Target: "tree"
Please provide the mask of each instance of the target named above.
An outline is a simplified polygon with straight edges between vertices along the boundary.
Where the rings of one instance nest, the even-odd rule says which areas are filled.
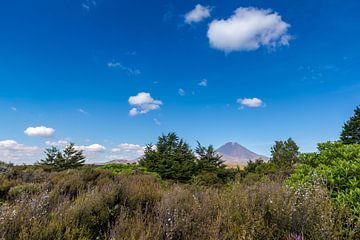
[[[224,161],[222,160],[220,155],[216,153],[212,145],[211,145],[207,147],[202,146],[198,141],[198,145],[195,151],[197,153],[198,157],[197,163],[199,172],[200,171],[213,171],[217,169],[221,169],[225,168]]]
[[[75,147],[74,143],[70,143],[63,151],[62,157],[65,168],[76,168],[81,166],[84,165],[85,161],[85,157],[83,154],[83,150],[77,150]]]
[[[59,159],[62,158],[61,151],[60,153],[59,149],[54,146],[50,147],[52,148],[47,148],[44,153],[45,153],[46,157],[38,162],[38,164],[44,166],[48,166],[50,167],[59,165]]]
[[[82,150],[77,150],[75,147],[74,143],[70,143],[62,152],[57,148],[54,146],[45,150],[45,153],[46,157],[38,162],[39,165],[52,168],[56,170],[63,170],[71,168],[76,168],[81,166],[84,165],[85,159],[85,157]]]
[[[208,185],[221,184],[227,182],[232,179],[233,179],[235,175],[235,171],[230,169],[226,169],[226,166],[220,155],[216,153],[212,145],[205,147],[198,142],[198,145],[195,151],[198,156],[197,163],[197,175],[194,179],[194,182],[201,185]]]
[[[284,141],[276,141],[274,146],[271,149],[271,157],[270,161],[280,168],[285,168],[290,167],[294,164],[298,162],[299,154],[299,148],[295,142],[290,138],[288,140]]]
[[[179,138],[175,133],[169,133],[169,134],[160,136],[156,145],[150,144],[146,146],[143,157],[139,162],[140,165],[147,168],[149,171],[156,172],[164,179],[169,179],[178,181],[183,182],[189,181],[193,177],[196,172],[196,158],[193,152],[189,146],[184,140]]]
[[[340,140],[345,144],[360,144],[360,106],[359,106],[354,110],[354,114],[343,126],[343,128],[341,133]]]

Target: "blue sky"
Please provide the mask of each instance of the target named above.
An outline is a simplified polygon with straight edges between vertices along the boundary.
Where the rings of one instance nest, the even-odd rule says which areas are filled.
[[[360,29],[359,1],[352,0],[288,1],[269,0],[219,1],[161,1],[67,0],[51,1],[39,0],[27,1],[13,0],[0,2],[0,159],[17,163],[30,163],[40,159],[44,148],[52,144],[60,147],[70,141],[75,142],[88,156],[90,161],[105,161],[116,158],[133,158],[139,156],[144,145],[155,141],[160,134],[174,131],[194,146],[197,140],[206,145],[211,144],[217,147],[228,141],[236,141],[257,153],[269,155],[272,142],[292,137],[303,152],[314,151],[318,142],[337,139],[343,122],[349,118],[360,99],[360,47],[359,43]]]

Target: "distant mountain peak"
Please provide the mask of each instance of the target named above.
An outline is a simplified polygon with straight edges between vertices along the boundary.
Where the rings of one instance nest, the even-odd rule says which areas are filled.
[[[236,142],[227,142],[216,150],[216,152],[222,156],[222,159],[226,162],[224,163],[233,164],[245,164],[250,160],[254,160],[259,159],[268,160],[268,157],[263,156],[251,151],[243,146]]]

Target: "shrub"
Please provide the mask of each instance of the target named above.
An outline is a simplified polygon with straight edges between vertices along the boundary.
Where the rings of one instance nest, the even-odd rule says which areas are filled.
[[[296,187],[300,185],[313,184],[311,185],[321,184],[327,187],[333,200],[340,205],[345,205],[349,207],[355,216],[360,217],[360,144],[352,144],[346,145],[340,142],[328,142],[317,145],[319,152],[316,153],[304,154],[302,156],[301,164],[297,167],[287,183],[291,186]]]

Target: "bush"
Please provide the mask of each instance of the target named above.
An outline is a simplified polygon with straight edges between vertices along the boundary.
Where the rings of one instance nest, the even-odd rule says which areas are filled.
[[[0,206],[0,239],[24,239],[28,240],[59,239],[172,239],[287,239],[304,237],[302,239],[359,239],[359,224],[349,217],[346,207],[341,208],[334,204],[329,191],[318,185],[304,185],[293,189],[267,179],[265,183],[259,182],[248,184],[243,182],[215,185],[218,187],[183,184],[170,184],[147,174],[118,174],[92,166],[81,167],[81,168],[58,172],[44,172],[32,167],[20,167],[5,177],[11,187],[7,194],[7,201]],[[203,181],[218,180],[219,178],[206,174]]]
[[[302,155],[301,160],[302,164],[300,164],[287,182],[291,186],[296,187],[307,184],[314,185],[325,185],[330,192],[332,199],[339,205],[345,205],[350,208],[356,217],[360,217],[360,144],[350,144],[346,145],[340,142],[328,142],[317,145],[319,152]]]

